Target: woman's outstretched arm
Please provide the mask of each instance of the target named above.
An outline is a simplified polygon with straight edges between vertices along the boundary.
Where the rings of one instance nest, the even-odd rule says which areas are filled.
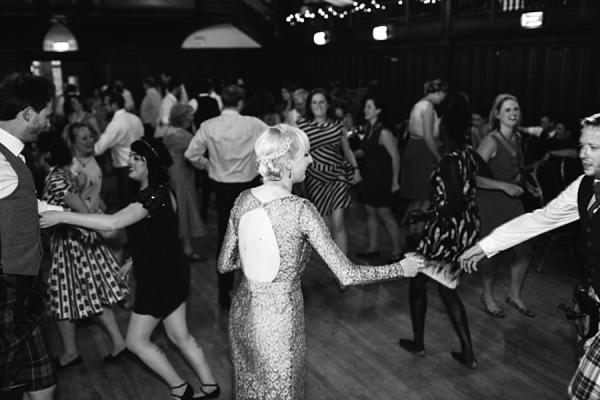
[[[148,212],[140,203],[131,203],[131,204],[114,214],[109,215],[105,214],[85,214],[68,212],[54,211],[48,211],[40,214],[40,227],[46,228],[60,224],[68,224],[96,230],[113,230],[123,228],[131,225],[141,220],[147,216]]]

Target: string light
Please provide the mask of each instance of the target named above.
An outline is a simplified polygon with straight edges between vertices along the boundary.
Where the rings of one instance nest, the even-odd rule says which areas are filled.
[[[286,17],[286,22],[291,25],[301,24],[309,20],[319,18],[325,19],[334,18],[343,19],[350,15],[358,12],[369,13],[380,10],[385,10],[386,6],[377,2],[376,0],[372,0],[368,2],[360,2],[355,1],[352,6],[352,8],[343,10],[341,9],[336,10],[334,7],[319,7],[316,11],[316,13],[307,8],[303,7],[303,10],[297,13],[291,14]],[[399,0],[400,5],[403,0]]]

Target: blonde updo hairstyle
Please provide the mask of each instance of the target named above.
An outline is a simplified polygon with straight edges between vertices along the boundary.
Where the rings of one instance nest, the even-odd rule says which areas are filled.
[[[269,181],[277,181],[281,180],[286,168],[290,169],[290,163],[304,156],[311,149],[307,135],[300,129],[284,124],[279,124],[269,128],[260,135],[255,144],[254,148],[257,160],[259,174],[262,176],[264,182]]]

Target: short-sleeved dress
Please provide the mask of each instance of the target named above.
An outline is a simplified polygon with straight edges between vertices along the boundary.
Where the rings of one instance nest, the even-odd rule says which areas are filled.
[[[101,211],[101,197],[100,195],[103,176],[102,171],[95,158],[92,156],[87,158],[73,158],[73,164],[87,176],[87,181],[85,186],[81,190],[80,196],[87,206],[91,214]]]
[[[358,285],[402,277],[401,264],[381,266],[361,266],[351,263],[333,241],[321,215],[310,201],[292,195],[263,203],[256,198],[249,189],[238,197],[232,210],[224,243],[218,261],[218,271],[223,273],[242,268],[238,245],[238,227],[243,215],[259,207],[264,209],[270,219],[277,243],[281,262],[279,271],[272,282],[259,282],[243,277],[230,311],[229,334],[232,361],[234,368],[234,399],[279,400],[300,400],[305,398],[305,356],[306,352],[303,296],[300,287],[301,276],[314,248],[344,285]]]
[[[380,123],[375,124],[372,128],[369,124],[370,133],[363,141],[360,148],[364,151],[363,185],[363,202],[367,205],[376,208],[391,207],[393,203],[392,184],[393,175],[392,164],[392,159],[389,153],[385,147],[379,143],[382,131],[387,128]]]
[[[133,272],[136,283],[135,296],[133,310],[137,314],[150,315],[157,318],[167,317],[185,301],[189,293],[190,277],[190,271],[188,262],[184,254],[178,234],[178,228],[177,217],[173,208],[169,184],[163,184],[145,188],[139,193],[133,201],[141,204],[150,213],[147,217],[128,227],[127,232],[133,264]]]
[[[479,237],[480,223],[476,198],[476,177],[478,169],[477,155],[472,147],[468,146],[465,150],[451,152],[444,156],[432,174],[431,183],[434,190],[432,208],[439,209],[448,205],[449,201],[447,184],[459,185],[466,207],[459,213],[431,220],[425,224],[423,237],[417,250],[425,259],[426,266],[421,272],[450,288],[455,288],[458,284],[462,269],[457,262],[460,255],[467,249],[476,244]],[[442,179],[442,169],[446,172],[453,171],[452,175],[453,179]],[[417,256],[409,253],[410,256]]]
[[[172,157],[173,162],[169,169],[170,184],[174,191],[177,201],[177,212],[179,224],[179,238],[197,238],[203,236],[207,233],[206,229],[200,217],[198,199],[195,188],[195,172],[193,167],[185,160],[184,155],[192,138],[192,134],[182,128],[169,127],[166,132],[163,141]]]
[[[351,186],[353,171],[351,165],[343,159],[341,145],[342,126],[339,122],[331,121],[320,123],[300,117],[297,121],[297,126],[307,134],[310,144],[310,152],[314,162],[307,167],[305,183],[308,197],[314,204],[323,216],[327,216],[337,209],[350,207],[351,201],[349,190]]]
[[[85,318],[102,312],[102,305],[109,305],[114,304],[123,299],[128,292],[128,287],[118,281],[117,275],[120,267],[116,259],[102,236],[95,231],[64,225],[53,228],[51,239],[52,262],[48,280],[50,297],[49,306],[49,313],[60,320],[67,319],[73,320]],[[53,168],[46,179],[46,183],[43,198],[48,203],[61,206],[68,210],[63,198],[72,193],[78,194],[72,182],[72,176],[68,170],[63,168]]]

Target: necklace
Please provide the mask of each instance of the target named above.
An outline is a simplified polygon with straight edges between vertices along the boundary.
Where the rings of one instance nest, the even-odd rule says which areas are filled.
[[[78,162],[85,168],[86,166],[91,160],[93,156],[85,156],[83,157],[75,157]]]

